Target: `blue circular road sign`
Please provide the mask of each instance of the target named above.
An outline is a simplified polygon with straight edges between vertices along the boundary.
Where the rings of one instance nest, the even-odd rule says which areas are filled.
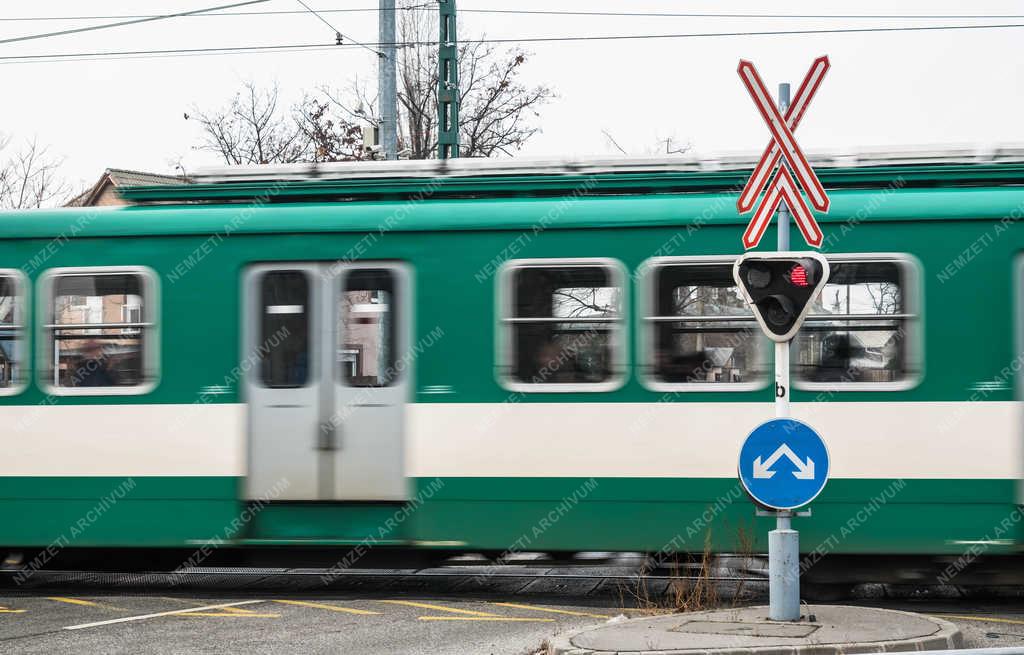
[[[830,463],[827,448],[821,436],[807,424],[791,418],[776,418],[761,424],[748,435],[740,451],[739,464],[739,478],[745,489],[756,502],[766,507],[781,510],[791,510],[810,503],[824,488],[829,474]]]

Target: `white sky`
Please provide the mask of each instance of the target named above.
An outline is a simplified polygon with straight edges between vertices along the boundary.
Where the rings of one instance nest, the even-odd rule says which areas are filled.
[[[954,144],[992,145],[1024,142],[1024,77],[1018,69],[1024,28],[1017,29],[865,34],[734,37],[525,45],[534,54],[525,68],[526,81],[550,84],[560,96],[541,111],[542,132],[529,144],[523,156],[617,155],[600,132],[607,128],[632,155],[648,153],[657,139],[672,136],[703,154],[761,150],[768,134],[735,73],[739,58],[753,59],[769,89],[786,80],[796,87],[815,55],[829,54],[833,66],[797,134],[806,150],[853,150],[867,146]],[[66,159],[64,173],[76,187],[92,183],[106,166],[168,172],[180,156],[190,171],[204,164],[219,163],[213,155],[192,150],[201,138],[197,124],[182,117],[194,105],[209,108],[226,104],[243,79],[280,84],[286,103],[323,82],[342,85],[355,76],[374,79],[375,56],[357,48],[326,51],[102,61],[0,64],[5,92],[0,108],[0,130],[19,139],[36,137]],[[41,53],[333,42],[333,33],[312,15],[181,18],[90,33],[0,45],[0,56]],[[460,36],[504,37],[747,31],[907,24],[1024,23],[1024,19],[950,20],[827,20],[520,16],[463,13]],[[459,10],[495,8],[636,11],[768,12],[806,14],[1024,14],[1024,2],[774,2],[646,0],[459,0]],[[46,0],[33,3],[5,3],[0,17],[164,13],[224,4],[231,0],[103,1]],[[325,15],[344,33],[361,41],[377,40],[375,11]],[[0,39],[87,24],[82,22],[0,21]],[[374,7],[378,0],[307,0],[316,9]],[[272,0],[246,9],[302,9],[296,0]]]

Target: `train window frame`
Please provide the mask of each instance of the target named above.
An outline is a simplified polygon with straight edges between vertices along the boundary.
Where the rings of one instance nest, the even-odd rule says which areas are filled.
[[[408,371],[399,365],[404,353],[409,352],[409,334],[403,326],[411,326],[411,310],[405,296],[410,294],[411,284],[410,267],[399,261],[383,260],[378,262],[371,261],[348,265],[337,277],[335,284],[332,288],[334,321],[334,345],[336,349],[333,363],[335,382],[347,388],[360,390],[399,387],[405,384]],[[346,291],[351,276],[373,271],[386,272],[390,279],[392,287],[389,311],[390,325],[388,337],[393,354],[387,368],[392,370],[391,377],[386,384],[366,385],[352,384],[337,357],[337,351],[346,349],[349,344],[337,344],[338,332],[345,311],[340,298]]]
[[[8,387],[0,387],[0,396],[13,396],[23,393],[27,388],[31,380],[31,355],[32,349],[29,311],[30,307],[30,282],[23,270],[4,268],[0,270],[0,277],[7,277],[13,279],[15,300],[14,313],[14,323],[8,328],[14,332],[15,336],[14,340],[18,345],[14,362],[22,371],[20,378],[15,378],[15,383]]]
[[[605,393],[615,391],[623,387],[629,379],[628,353],[630,324],[628,318],[630,303],[627,269],[621,261],[613,258],[595,257],[591,258],[539,258],[508,260],[502,264],[496,277],[496,328],[497,332],[495,360],[497,364],[495,371],[498,383],[506,390],[522,393]],[[608,322],[615,326],[609,339],[611,378],[599,382],[537,383],[517,381],[508,374],[514,363],[514,328],[513,313],[515,296],[513,285],[515,271],[526,268],[598,268],[608,269],[610,285],[620,290],[620,309],[618,318]]]
[[[765,389],[769,383],[771,362],[768,358],[767,340],[764,336],[753,313],[742,323],[748,323],[755,328],[756,357],[762,370],[757,380],[744,382],[667,382],[658,380],[654,374],[657,334],[657,270],[672,266],[696,266],[712,264],[727,265],[731,269],[739,255],[694,255],[689,256],[662,256],[650,258],[641,263],[636,275],[637,295],[636,329],[638,336],[638,359],[639,363],[638,378],[646,389],[657,392],[747,392]]]
[[[918,258],[908,253],[830,253],[826,255],[830,264],[837,263],[893,263],[898,267],[904,284],[901,290],[904,314],[906,341],[906,357],[913,367],[912,371],[902,379],[888,382],[877,382],[811,381],[803,378],[793,369],[791,373],[793,387],[800,390],[845,392],[866,391],[904,391],[912,389],[919,385],[925,374],[924,345],[923,341],[925,316],[922,265]],[[815,320],[809,313],[804,325]],[[794,341],[804,329],[803,326]]]
[[[317,357],[312,357],[315,334],[319,326],[319,293],[318,276],[314,275],[315,269],[310,269],[306,262],[281,262],[272,264],[265,268],[260,265],[255,266],[251,273],[255,286],[254,290],[256,306],[258,310],[254,319],[258,345],[251,347],[260,355],[255,366],[254,383],[262,389],[270,391],[279,391],[306,389],[319,383],[319,371],[320,363]],[[268,276],[282,273],[297,273],[302,275],[306,283],[306,302],[301,313],[306,315],[306,344],[307,366],[305,377],[301,384],[274,385],[268,384],[266,377],[267,373],[264,345],[273,337],[265,335],[265,319],[269,309],[275,305],[265,305],[263,299],[264,285]],[[250,355],[243,353],[243,360]],[[280,327],[274,334],[279,333]]]
[[[129,396],[150,394],[160,383],[160,352],[162,345],[160,334],[160,313],[161,301],[158,274],[147,266],[91,266],[87,267],[63,267],[48,269],[41,274],[37,281],[37,299],[36,314],[39,318],[37,330],[37,383],[48,394],[54,396]],[[148,318],[141,326],[149,337],[142,340],[142,366],[146,379],[142,384],[129,386],[85,387],[64,387],[53,384],[52,377],[54,362],[52,342],[54,328],[54,298],[55,284],[58,278],[70,276],[115,275],[129,274],[138,276],[143,290],[143,302]]]

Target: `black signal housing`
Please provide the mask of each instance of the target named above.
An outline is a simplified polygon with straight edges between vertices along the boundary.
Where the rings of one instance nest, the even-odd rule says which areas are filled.
[[[748,253],[737,260],[734,266],[734,279],[753,310],[758,321],[766,335],[774,341],[783,342],[791,340],[802,325],[813,299],[818,295],[828,279],[829,269],[827,260],[817,252],[779,252],[775,253]]]

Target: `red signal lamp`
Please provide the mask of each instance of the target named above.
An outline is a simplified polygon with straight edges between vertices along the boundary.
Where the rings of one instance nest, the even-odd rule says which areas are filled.
[[[796,264],[790,271],[788,276],[790,281],[794,286],[801,287],[805,287],[809,286],[807,270],[801,264]]]

